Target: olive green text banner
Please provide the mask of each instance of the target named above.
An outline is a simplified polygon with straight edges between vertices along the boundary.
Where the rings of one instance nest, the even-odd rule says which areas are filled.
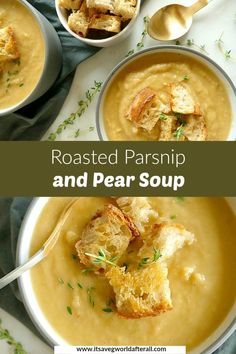
[[[0,142],[0,196],[117,196],[121,195],[125,196],[236,196],[236,142],[96,142]]]

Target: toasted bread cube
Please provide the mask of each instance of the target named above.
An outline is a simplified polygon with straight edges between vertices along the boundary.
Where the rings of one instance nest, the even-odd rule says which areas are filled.
[[[78,10],[80,8],[82,1],[83,0],[59,0],[59,6],[68,10]]]
[[[179,84],[174,84],[170,85],[171,101],[171,105],[172,111],[176,113],[187,114],[200,114],[200,110],[199,106],[196,105],[192,96],[191,93],[190,89],[186,86],[182,84],[178,83]]]
[[[124,21],[132,19],[134,17],[136,10],[136,0],[114,0],[114,13],[117,15],[121,16]]]
[[[19,58],[20,56],[17,46],[14,33],[12,27],[8,26],[7,27],[0,29],[0,62],[4,62],[14,60]]]
[[[100,14],[94,14],[91,19],[89,26],[89,29],[94,30],[100,30],[112,33],[119,33],[121,29],[121,18],[117,16],[112,15]]]
[[[150,223],[154,223],[156,222],[158,217],[158,213],[154,210],[152,208],[147,198],[145,197],[121,197],[116,200],[117,204],[122,211],[131,218],[141,234],[145,232],[145,226],[150,226]]]
[[[77,34],[82,37],[87,37],[89,25],[89,19],[86,13],[82,11],[76,11],[78,12],[71,13],[71,14],[68,19],[68,25],[71,30]]]
[[[176,251],[182,248],[186,245],[190,245],[194,242],[195,238],[194,234],[186,230],[183,225],[169,222],[161,222],[163,223],[153,225],[153,226],[149,233],[146,237],[144,243],[142,247],[139,251],[139,257],[151,257],[153,254],[153,249],[156,249],[160,251],[162,261],[165,260],[173,256]]]
[[[172,116],[167,116],[166,114],[165,119],[166,120],[160,120],[160,132],[159,141],[169,141],[173,140],[173,133],[176,128],[176,117]]]
[[[125,268],[113,267],[106,273],[106,277],[109,279],[110,283],[114,290],[116,297],[116,301],[117,311],[120,316],[127,318],[138,318],[151,316],[155,316],[168,310],[172,309],[171,293],[170,291],[168,277],[168,270],[166,264],[163,262],[158,262],[147,265],[142,269],[125,272]]]
[[[133,100],[129,109],[126,115],[126,118],[134,123],[137,127],[142,128],[150,132],[154,127],[159,119],[160,112],[156,109],[156,101],[155,103],[156,96],[156,92],[151,89],[147,87],[137,93]]]
[[[203,141],[207,140],[207,131],[206,122],[203,116],[200,116],[190,115],[186,117],[186,124],[183,128],[183,133],[187,140],[192,141]]]
[[[87,253],[98,256],[101,249],[109,260],[115,257],[116,262],[121,257],[127,248],[131,240],[135,237],[139,235],[139,233],[137,229],[130,219],[125,215],[116,207],[110,204],[100,211],[97,214],[86,226],[83,231],[80,239],[75,246],[77,250],[80,261],[87,266],[92,266],[97,269],[107,269],[107,263],[93,264],[94,258],[85,254]]]
[[[113,6],[114,0],[86,0],[87,6],[89,8],[93,8],[101,12],[104,12],[113,11]]]

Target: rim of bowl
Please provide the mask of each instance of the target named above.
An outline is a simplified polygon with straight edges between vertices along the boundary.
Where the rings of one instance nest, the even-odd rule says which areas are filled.
[[[15,105],[8,108],[2,109],[0,109],[0,117],[12,113],[21,108],[28,99],[32,96],[33,96],[36,91],[41,84],[46,68],[47,63],[49,59],[49,53],[48,48],[49,46],[47,40],[47,33],[44,27],[43,21],[41,17],[41,16],[45,17],[45,20],[48,21],[44,15],[42,14],[28,2],[25,0],[19,0],[22,6],[26,7],[27,9],[35,19],[36,20],[41,32],[43,39],[45,51],[44,59],[44,63],[42,71],[38,81],[35,87],[34,88],[25,98]]]
[[[23,303],[28,314],[33,323],[39,332],[47,341],[52,347],[57,344],[54,339],[44,328],[42,324],[38,319],[33,308],[30,303],[30,299],[28,297],[22,277],[19,277],[17,281],[22,299]],[[31,202],[28,207],[25,216],[21,225],[18,239],[17,243],[16,256],[16,266],[20,265],[19,258],[20,260],[20,251],[22,247],[22,240],[25,227],[29,220],[32,212],[37,205],[41,198],[46,198],[48,201],[48,197],[35,197]],[[227,341],[227,340],[233,333],[236,329],[236,313],[232,321],[218,338],[204,350],[201,354],[211,354]],[[45,207],[46,203],[40,211],[40,214],[44,207]],[[226,200],[229,205],[231,204]],[[234,309],[232,308],[229,313]],[[36,225],[37,220],[35,220]],[[31,235],[32,238],[33,231]]]
[[[141,0],[138,0],[135,14],[133,17],[124,29],[114,36],[102,39],[91,39],[82,37],[78,35],[69,28],[68,23],[65,19],[62,13],[61,9],[59,5],[59,0],[55,0],[55,5],[57,14],[60,21],[63,27],[75,38],[89,45],[96,45],[103,44],[105,45],[111,43],[117,39],[123,36],[134,24],[140,12],[141,2]]]
[[[100,141],[111,141],[111,140],[104,138],[101,128],[100,120],[103,120],[103,116],[100,114],[102,99],[103,101],[105,91],[113,78],[120,69],[125,66],[134,59],[146,53],[153,52],[160,50],[172,50],[178,52],[185,52],[194,54],[195,56],[203,59],[209,63],[219,71],[223,75],[225,79],[229,84],[234,94],[236,99],[236,87],[232,80],[223,68],[216,62],[212,59],[206,55],[194,49],[179,45],[172,45],[164,44],[166,45],[159,44],[161,45],[156,45],[142,50],[138,52],[133,54],[127,58],[124,58],[121,62],[117,64],[114,68],[109,74],[102,87],[98,100],[96,110],[96,127],[98,135]],[[233,140],[236,140],[236,131],[233,138]]]

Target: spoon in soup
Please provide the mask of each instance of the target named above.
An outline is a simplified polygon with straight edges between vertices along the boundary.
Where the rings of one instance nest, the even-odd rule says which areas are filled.
[[[15,280],[28,270],[32,268],[46,257],[47,257],[50,252],[56,244],[60,235],[60,233],[72,210],[76,203],[79,201],[78,198],[73,198],[64,209],[61,214],[54,228],[49,237],[43,245],[41,249],[26,262],[15,269],[0,279],[0,290]]]
[[[211,2],[213,0],[199,0],[192,5],[188,7],[182,5],[174,4],[169,5],[164,7],[160,9],[153,15],[148,24],[147,30],[149,35],[153,38],[157,40],[165,41],[174,40],[179,38],[186,34],[189,30],[192,24],[193,20],[193,15]]]

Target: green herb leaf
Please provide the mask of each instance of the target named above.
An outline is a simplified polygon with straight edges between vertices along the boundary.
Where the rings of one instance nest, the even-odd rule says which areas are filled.
[[[168,116],[163,113],[162,112],[159,116],[159,119],[163,121],[166,121],[168,118]]]
[[[102,311],[108,313],[109,313],[113,312],[112,308],[103,308]]]
[[[86,273],[85,274],[89,273],[93,271],[93,268],[86,268],[82,270],[82,273]]]
[[[160,250],[158,250],[154,248],[153,251],[154,249],[153,263],[157,262],[158,261],[160,257],[162,257]]]
[[[176,219],[178,217],[175,215],[171,215],[170,218],[172,220]]]
[[[76,254],[73,254],[71,255],[73,260],[77,260],[78,258]]]
[[[183,81],[188,81],[189,80],[189,76],[187,74],[183,76]]]
[[[178,141],[184,134],[184,132],[183,125],[180,125],[173,134],[173,135]]]
[[[69,288],[73,290],[75,288],[70,284],[72,283],[68,282],[67,285]]]
[[[83,286],[78,282],[77,281],[77,286],[81,289],[83,289]]]
[[[128,57],[134,54],[136,50],[137,51],[138,51],[144,47],[145,40],[148,34],[147,29],[148,24],[150,20],[149,16],[146,16],[143,18],[144,28],[142,32],[140,41],[136,44],[136,48],[131,50],[127,53],[126,57]]]
[[[72,310],[70,306],[67,306],[67,311],[69,315],[72,315]]]

